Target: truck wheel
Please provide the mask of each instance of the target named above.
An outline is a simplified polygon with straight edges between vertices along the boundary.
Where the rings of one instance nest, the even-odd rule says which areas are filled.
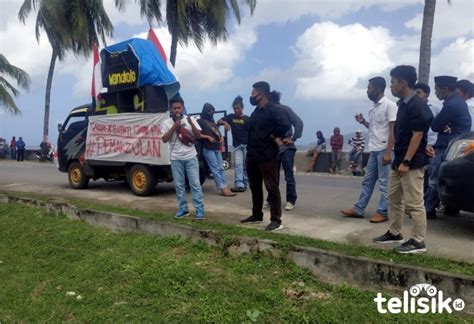
[[[230,168],[230,164],[227,160],[223,160],[223,168],[224,170],[228,170]]]
[[[71,163],[68,170],[68,178],[70,185],[73,189],[84,189],[88,186],[89,180],[89,178],[85,175],[82,167],[80,163],[76,161],[76,162]]]
[[[148,196],[156,186],[156,177],[147,166],[138,164],[132,167],[129,172],[129,176],[128,176],[130,187],[134,194],[138,196]]]

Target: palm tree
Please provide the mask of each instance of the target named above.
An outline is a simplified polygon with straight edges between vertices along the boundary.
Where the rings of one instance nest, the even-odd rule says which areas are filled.
[[[430,69],[431,55],[431,44],[434,21],[434,17],[436,4],[436,0],[425,0],[422,25],[420,46],[419,63],[419,82],[428,84],[429,80]],[[450,0],[447,0],[448,4],[452,4]]]
[[[226,23],[231,11],[240,25],[241,18],[238,0],[167,0],[166,17],[168,28],[172,38],[170,53],[170,62],[175,67],[177,52],[177,46],[178,42],[184,45],[188,44],[189,40],[193,40],[198,49],[201,50],[206,38],[210,40],[215,45],[219,41],[226,41],[228,34]],[[250,9],[252,15],[256,5],[256,0],[245,0],[244,2]]]
[[[48,136],[49,132],[50,99],[51,95],[52,82],[56,60],[64,60],[68,51],[72,51],[76,55],[83,55],[87,57],[91,52],[93,47],[93,43],[98,40],[98,34],[105,44],[105,35],[112,36],[113,31],[113,27],[108,16],[105,11],[102,0],[24,0],[22,5],[18,14],[19,19],[24,23],[31,11],[37,10],[36,25],[35,27],[36,37],[39,43],[40,31],[41,29],[45,31],[52,48],[52,53],[49,68],[46,86],[43,134]]]
[[[0,105],[7,111],[17,114],[21,113],[20,109],[17,106],[12,96],[18,96],[19,92],[5,77],[12,79],[23,89],[28,90],[30,85],[30,78],[28,74],[23,70],[13,65],[11,65],[4,55],[0,54]]]
[[[191,39],[199,49],[201,51],[205,40],[208,39],[215,45],[218,41],[227,39],[228,34],[226,23],[231,11],[239,24],[241,20],[240,9],[238,0],[167,0],[166,5],[166,22],[172,38],[170,53],[170,62],[174,67],[176,63],[177,49],[178,42],[184,45],[188,44]],[[158,23],[162,23],[161,4],[161,0],[135,0],[139,5],[141,9],[141,16],[146,17],[150,27],[155,19]],[[250,8],[252,15],[256,5],[256,0],[245,0],[244,3]],[[126,4],[126,0],[115,0],[115,4],[119,10],[123,10]]]
[[[434,16],[436,4],[436,0],[425,0],[424,10],[423,15],[423,20],[421,34],[419,64],[419,82],[428,84],[429,80],[430,69],[431,55],[431,44],[432,34],[434,22]]]

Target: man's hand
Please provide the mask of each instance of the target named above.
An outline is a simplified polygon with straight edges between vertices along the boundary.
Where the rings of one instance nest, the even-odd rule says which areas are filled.
[[[383,156],[382,163],[383,165],[387,165],[391,164],[392,160],[391,152],[387,151],[386,151]]]
[[[276,137],[275,139],[275,143],[279,146],[283,146],[284,144],[284,143],[281,138]]]
[[[398,170],[398,176],[401,177],[402,177],[407,174],[409,170],[409,166],[405,166],[403,163],[399,165]]]
[[[432,145],[428,145],[425,150],[425,153],[430,157],[434,157],[435,155],[435,151]]]
[[[362,123],[366,120],[365,119],[362,114],[359,114],[355,115],[355,119],[358,123]]]

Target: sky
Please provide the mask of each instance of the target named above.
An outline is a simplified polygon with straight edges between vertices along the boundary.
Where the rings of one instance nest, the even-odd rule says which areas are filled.
[[[341,127],[341,134],[350,134],[360,127],[352,117],[357,113],[366,114],[371,104],[366,95],[367,80],[375,76],[382,76],[390,83],[389,71],[398,64],[418,65],[419,46],[424,0],[383,1],[379,0],[257,0],[257,5],[253,15],[245,8],[240,25],[230,19],[228,40],[215,46],[206,41],[201,53],[192,42],[186,47],[178,46],[175,73],[181,85],[181,92],[189,112],[200,112],[205,101],[211,103],[219,110],[231,111],[231,103],[238,94],[244,98],[244,112],[249,116],[254,108],[247,102],[254,82],[262,80],[268,81],[272,89],[282,93],[282,103],[292,107],[304,122],[303,136],[297,143],[304,145],[315,141],[315,130],[321,130],[328,138],[335,126]],[[38,42],[35,37],[35,13],[22,25],[16,16],[23,0],[0,0],[0,52],[13,64],[27,71],[33,80],[30,92],[22,92],[16,100],[22,115],[13,115],[0,111],[0,137],[9,139],[13,136],[22,136],[27,145],[39,145],[42,138],[45,87],[51,52],[46,35],[42,33]],[[432,45],[430,85],[433,89],[433,77],[437,75],[452,75],[474,81],[474,0],[452,0],[449,6],[445,0],[437,0]],[[57,140],[57,124],[63,122],[72,108],[91,101],[90,92],[92,73],[92,58],[76,57],[70,53],[64,61],[56,64],[51,97],[50,138],[53,143]],[[111,44],[135,37],[145,38],[149,27],[147,22],[141,18],[135,1],[130,0],[124,12],[118,12],[114,6],[114,0],[105,0],[104,5],[115,28],[114,36],[106,41]],[[168,56],[171,39],[166,26],[162,24],[153,27]],[[396,102],[387,86],[385,95]],[[432,92],[431,103],[441,105]]]

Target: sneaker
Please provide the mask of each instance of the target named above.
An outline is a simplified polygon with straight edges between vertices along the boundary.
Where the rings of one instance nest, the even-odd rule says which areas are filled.
[[[270,206],[268,202],[269,201],[265,201],[263,204],[263,208],[265,209],[270,208]]]
[[[292,202],[287,202],[284,208],[285,210],[289,211],[294,209],[295,208],[295,204],[291,203]]]
[[[265,229],[267,231],[277,231],[283,229],[283,225],[279,223],[275,222],[271,222]]]
[[[195,215],[197,220],[203,220],[205,219],[205,215],[204,210],[205,209],[200,208],[196,209],[196,211]]]
[[[190,214],[188,210],[181,209],[176,213],[175,218],[179,219],[189,215]]]
[[[372,240],[376,243],[383,243],[381,244],[388,243],[394,243],[403,242],[403,237],[401,234],[395,235],[394,235],[388,231],[383,235],[375,238]]]
[[[394,251],[401,253],[407,254],[408,253],[421,253],[426,251],[426,247],[424,243],[425,242],[417,242],[417,241],[413,239],[409,239],[409,240],[399,246],[395,248],[394,247]]]
[[[252,215],[246,218],[241,220],[241,223],[252,224],[261,223],[263,220],[263,216],[261,217],[257,217]]]

